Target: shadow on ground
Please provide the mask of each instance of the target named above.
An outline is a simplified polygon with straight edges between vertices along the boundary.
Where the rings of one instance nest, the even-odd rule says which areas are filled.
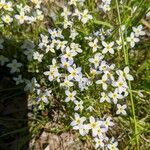
[[[1,67],[0,70],[0,150],[28,150],[28,142],[30,138],[30,135],[28,129],[28,124],[27,109],[28,111],[27,104],[27,97],[22,88],[16,89],[15,85],[9,72],[6,67]]]

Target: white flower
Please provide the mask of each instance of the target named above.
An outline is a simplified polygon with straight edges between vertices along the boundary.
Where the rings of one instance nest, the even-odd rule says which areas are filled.
[[[79,75],[81,74],[81,67],[76,68],[68,67],[68,71],[70,74],[68,77],[69,80],[74,79],[77,81],[81,80],[80,79]]]
[[[12,2],[8,2],[4,4],[3,8],[8,11],[13,11],[12,4]]]
[[[53,68],[51,67],[49,71],[44,72],[44,75],[47,75],[49,80],[49,81],[53,81],[56,77],[57,80],[60,76],[60,75],[57,68]],[[59,81],[59,80],[58,79],[58,81]]]
[[[23,52],[27,57],[27,58],[30,62],[32,60],[34,51],[30,49],[31,50],[26,50]]]
[[[110,104],[110,99],[108,95],[106,93],[102,92],[101,95],[100,101],[101,103],[105,101],[109,102]]]
[[[104,147],[104,143],[102,137],[101,139],[96,137],[97,138],[94,138],[95,143],[95,147],[96,149],[100,147],[103,148]]]
[[[77,113],[75,113],[74,116],[75,119],[72,121],[70,125],[74,127],[75,126],[82,125],[83,123],[86,119],[85,117],[79,117],[81,116]]]
[[[112,47],[114,44],[114,42],[107,43],[104,41],[102,41],[102,46],[103,44],[104,48],[102,51],[103,54],[106,54],[108,52],[112,54],[114,54],[114,49]]]
[[[80,48],[81,46],[80,45],[75,43],[71,43],[70,46],[71,50],[75,53],[82,53],[82,49]]]
[[[67,68],[66,69],[72,65],[73,63],[73,59],[71,59],[67,61],[67,59],[63,57],[61,57],[61,65],[59,65],[63,68]]]
[[[42,35],[41,33],[40,38],[41,36],[41,42],[39,44],[39,48],[41,48],[41,49],[45,46],[46,47],[49,42],[48,37],[47,35]]]
[[[126,105],[122,105],[122,106],[119,104],[117,104],[117,110],[116,114],[121,114],[126,115],[127,114],[125,110],[127,106]]]
[[[112,118],[111,117],[107,117],[105,121],[103,122],[105,127],[108,129],[108,128],[113,126],[115,124],[112,122]]]
[[[78,130],[79,130],[79,132],[81,136],[86,136],[84,135],[88,134],[89,130],[89,126],[85,124],[81,124],[79,125],[74,127],[73,129]]]
[[[90,116],[89,121],[90,121],[89,126],[90,129],[92,129],[92,136],[94,137],[98,135],[98,130],[96,129],[100,128],[101,122],[102,121],[96,121],[94,117],[92,116]]]
[[[63,11],[61,14],[61,17],[62,15],[65,19],[68,18],[69,15],[71,15],[71,13],[66,6],[65,8],[64,6]]]
[[[67,17],[65,20],[64,18],[63,25],[64,29],[67,29],[69,26],[71,28],[73,24],[73,22],[68,20]]]
[[[11,69],[10,73],[20,72],[20,69],[19,68],[23,66],[22,63],[18,63],[16,59],[12,60],[12,62],[8,64],[7,63],[7,67],[9,67]]]
[[[130,42],[130,45],[132,49],[135,45],[135,43],[139,42],[139,38],[135,37],[135,34],[132,32],[131,31],[130,37],[127,37],[127,41]]]
[[[86,8],[81,15],[82,15],[81,21],[84,25],[85,24],[90,20],[93,18],[91,14],[90,16],[88,13],[88,10]]]
[[[72,38],[70,39],[75,40],[76,36],[80,35],[79,34],[75,29],[71,29],[70,31],[70,35],[69,38]]]
[[[99,53],[96,53],[94,56],[94,58],[89,58],[89,62],[93,63],[96,69],[98,67],[100,62],[103,58],[104,56]]]
[[[99,67],[99,70],[102,72],[106,71],[108,68],[109,67],[106,63],[106,61],[102,61]]]
[[[35,90],[35,87],[39,87],[38,88],[41,86],[37,83],[37,81],[35,77],[33,77],[30,82],[30,80],[25,80],[26,86],[24,87],[24,91],[30,91],[31,92]]]
[[[117,87],[118,92],[121,93],[126,91],[128,87],[126,81],[120,76],[117,81],[112,83],[113,86],[116,87]]]
[[[80,14],[82,14],[76,7],[74,14],[73,12],[73,16],[77,16],[79,21],[80,20],[81,20],[82,15]]]
[[[89,45],[93,50],[93,52],[98,51],[96,50],[100,47],[96,44],[98,43],[98,39],[97,38],[92,42],[87,43],[89,44]]]
[[[97,135],[100,139],[104,138],[104,135],[108,130],[109,129],[105,127],[104,122],[105,121],[101,121],[101,125],[98,129],[97,127]]]
[[[76,2],[77,4],[78,0],[71,0],[67,3],[70,5],[72,5],[76,6]]]
[[[43,93],[39,96],[38,101],[43,101],[44,103],[48,103],[48,97],[44,94],[46,93]]]
[[[25,81],[22,79],[22,75],[17,76],[19,77],[14,77],[13,80],[16,81],[16,85],[23,83]]]
[[[23,49],[30,50],[34,49],[35,46],[33,41],[26,40],[22,43],[24,44],[20,47]]]
[[[73,59],[73,57],[77,55],[77,52],[73,51],[67,46],[65,50],[65,55],[64,53],[63,57],[69,59]]]
[[[118,142],[113,142],[115,143],[108,144],[107,146],[109,150],[120,150],[116,147],[118,146]]]
[[[48,53],[49,51],[53,53],[55,53],[54,45],[52,44],[48,45],[47,45],[45,49],[45,52]]]
[[[8,15],[4,15],[6,16],[2,16],[2,19],[5,23],[10,24],[13,20],[13,18]]]
[[[5,5],[5,0],[0,0],[0,9],[2,9]]]
[[[113,91],[115,92],[109,92],[108,94],[110,98],[112,98],[113,101],[115,105],[116,103],[117,105],[118,99],[122,99],[124,97],[122,95],[118,93],[118,90]]]
[[[19,22],[19,24],[23,24],[27,19],[28,21],[28,16],[25,15],[24,12],[20,12],[20,14],[19,15],[15,15],[15,17]]]
[[[128,66],[126,67],[125,67],[123,71],[119,70],[118,70],[115,72],[119,75],[117,76],[122,76],[120,77],[125,78],[130,81],[134,80],[133,76],[129,74],[129,70],[130,71]]]
[[[62,41],[58,40],[56,49],[59,50],[57,49],[61,49],[62,53],[66,47],[66,43],[67,45],[68,41]]]
[[[0,63],[2,67],[7,61],[8,63],[9,59],[8,58],[3,56],[4,55],[0,55]]]
[[[80,109],[82,112],[83,108],[83,101],[82,100],[80,101],[75,100],[74,102],[76,105],[74,109],[76,111]]]
[[[102,84],[102,86],[103,90],[107,90],[107,82],[106,84],[107,80],[106,76],[102,76],[102,80],[98,80],[97,79],[96,84]]]
[[[136,28],[137,27],[132,27],[132,28],[134,32],[136,37],[142,36],[145,35],[145,32],[141,30],[143,29],[142,25],[140,25]]]
[[[62,86],[63,86],[68,88],[73,86],[74,85],[73,82],[71,82],[68,78],[67,76],[64,80],[64,82],[59,85]]]
[[[33,55],[33,59],[35,60],[39,60],[37,61],[42,62],[42,59],[44,55],[39,53],[40,52],[34,52]]]
[[[76,91],[71,92],[68,90],[66,90],[65,93],[67,95],[67,99],[66,97],[65,102],[74,101],[76,98],[75,99]]]
[[[111,4],[111,0],[102,0],[103,3],[107,4]]]

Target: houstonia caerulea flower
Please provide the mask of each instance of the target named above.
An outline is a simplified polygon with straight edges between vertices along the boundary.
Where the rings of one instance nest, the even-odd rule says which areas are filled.
[[[80,79],[79,75],[81,74],[81,67],[75,68],[76,67],[72,68],[74,67],[68,67],[68,71],[70,74],[68,77],[69,80],[74,79],[77,81],[81,80]]]
[[[16,85],[18,85],[24,82],[23,78],[22,80],[22,75],[17,76],[19,77],[14,77],[13,80],[16,81]]]
[[[5,2],[5,3],[4,5],[3,3],[3,8],[7,11],[13,11],[12,4],[12,2]],[[2,2],[4,3],[4,1]]]
[[[34,52],[33,55],[33,59],[35,60],[39,60],[37,61],[42,62],[42,59],[44,55],[39,53],[40,52]]]
[[[75,113],[74,116],[75,119],[71,122],[71,126],[74,126],[72,127],[83,124],[83,122],[87,119],[84,117],[79,117],[81,116],[77,113]]]
[[[96,52],[99,47],[97,44],[98,44],[98,39],[96,38],[93,42],[89,42],[88,44],[93,50],[93,52]]]
[[[108,128],[113,126],[115,124],[112,122],[112,118],[111,117],[107,117],[105,121],[103,123],[104,127],[108,129]]]
[[[102,41],[102,46],[103,44],[104,48],[102,51],[103,54],[106,54],[108,51],[110,54],[114,54],[114,49],[112,48],[114,44],[114,42],[107,43],[104,41]]]
[[[5,0],[0,0],[0,9],[2,9],[5,5],[5,3],[6,5]]]
[[[68,17],[69,15],[70,17],[71,13],[66,6],[65,8],[64,6],[63,11],[61,14],[61,16],[63,16],[66,20]]]
[[[97,80],[96,83],[97,84],[102,84],[102,86],[103,90],[107,90],[107,85],[108,87],[107,82],[107,77],[106,76],[102,76],[102,79],[101,80]]]
[[[121,76],[121,77],[126,79],[130,81],[134,80],[133,76],[129,74],[129,70],[130,72],[128,65],[127,68],[126,66],[122,72],[122,70],[118,70],[115,72],[119,75],[117,76]]]
[[[98,137],[94,138],[95,143],[95,147],[96,149],[99,148],[103,148],[104,146],[103,138],[96,138]]]
[[[8,15],[4,15],[6,16],[2,16],[2,19],[5,23],[10,24],[13,20],[13,18]]]
[[[72,5],[76,6],[78,1],[79,0],[69,0],[68,4],[71,5]]]
[[[117,89],[113,92],[109,92],[108,95],[111,99],[112,98],[113,103],[116,104],[117,104],[118,100],[118,99],[122,99],[124,97],[120,94],[119,94]]]
[[[12,62],[8,64],[7,63],[7,68],[8,66],[11,70],[10,73],[20,72],[20,67],[24,66],[23,65],[22,63],[18,63],[16,59],[12,60]]]
[[[119,93],[125,92],[128,88],[128,86],[126,82],[126,80],[125,80],[121,77],[119,77],[117,81],[113,82],[112,83],[113,86],[116,87]]]
[[[19,24],[23,24],[24,22],[28,20],[28,16],[26,16],[24,12],[20,12],[20,14],[19,15],[15,15],[15,18],[18,20]]]
[[[61,62],[60,66],[63,68],[67,68],[66,69],[72,65],[73,63],[73,59],[71,59],[67,60],[66,58],[62,57],[61,58]]]
[[[136,37],[142,36],[145,35],[145,32],[141,30],[143,30],[143,26],[141,25],[140,25],[136,28],[137,27],[132,27],[132,28],[134,32]]]
[[[70,47],[67,46],[65,50],[65,54],[61,56],[67,59],[73,59],[73,57],[77,55],[77,52],[71,50]]]
[[[90,123],[89,124],[88,123],[89,127],[92,131],[92,135],[93,137],[97,136],[98,132],[98,130],[96,129],[100,128],[101,122],[102,121],[96,121],[94,117],[92,116],[91,115],[89,119]]]
[[[30,50],[26,50],[23,52],[27,57],[27,58],[30,62],[32,60],[34,51],[31,49]]]
[[[88,14],[88,10],[86,8],[81,15],[82,17],[81,16],[81,21],[84,25],[85,24],[94,17],[91,16],[93,15]]]
[[[8,58],[3,56],[4,55],[0,55],[0,63],[2,67],[5,63],[9,62],[9,59]]]
[[[67,95],[67,99],[66,97],[65,102],[74,101],[76,98],[75,99],[76,91],[71,92],[68,90],[66,90],[65,93]]]
[[[97,52],[94,56],[94,58],[89,58],[89,62],[93,63],[96,69],[98,67],[100,62],[104,57],[102,54],[98,53]]]
[[[86,119],[85,117],[79,117],[81,116],[77,113],[74,114],[75,119],[71,122],[71,126],[73,126],[73,129],[78,130],[79,130],[80,135],[82,136],[86,135],[89,131],[89,126],[85,124],[83,124]]]
[[[61,49],[62,53],[66,47],[66,43],[67,45],[68,41],[63,41],[57,40],[57,44],[56,48],[57,50]]]
[[[105,93],[103,92],[102,91],[100,101],[101,103],[105,101],[109,102],[110,104],[110,99],[108,95],[108,94]]]
[[[128,36],[127,39],[127,40],[130,44],[130,45],[132,49],[135,45],[135,43],[139,42],[139,37],[138,39],[132,31],[129,38]]]
[[[80,101],[75,100],[74,102],[76,106],[75,107],[74,109],[75,111],[80,110],[82,111],[83,109],[83,101],[82,100]]]
[[[62,81],[64,82],[59,85],[62,86],[63,86],[67,88],[72,87],[74,85],[73,82],[72,82],[67,78],[69,77],[65,77],[64,81]]]
[[[97,135],[99,138],[103,138],[105,133],[106,133],[108,129],[107,129],[102,121],[101,120],[101,125],[98,129],[97,127]]]
[[[71,50],[77,53],[82,53],[82,49],[80,48],[81,46],[80,45],[75,43],[71,43],[70,46]]]
[[[122,105],[122,106],[119,104],[117,104],[117,110],[116,114],[121,114],[126,115],[127,114],[125,110],[127,106],[126,105]]]
[[[24,87],[24,91],[30,91],[31,92],[35,90],[35,88],[39,88],[40,86],[37,82],[36,78],[34,77],[30,80],[32,81],[28,80],[25,80],[26,86]]]
[[[100,64],[99,69],[102,73],[103,72],[107,70],[108,69],[108,65],[107,65],[106,61],[102,61]]]
[[[72,38],[70,39],[75,40],[76,36],[80,35],[79,34],[75,29],[71,29],[70,31],[70,35],[69,38]]]
[[[115,143],[111,143],[107,145],[107,148],[110,150],[120,150],[116,147],[118,146],[118,142],[113,142]]]
[[[54,79],[59,77],[60,75],[57,68],[53,68],[51,67],[49,71],[44,72],[44,75],[47,75],[49,80],[49,81],[53,81]]]

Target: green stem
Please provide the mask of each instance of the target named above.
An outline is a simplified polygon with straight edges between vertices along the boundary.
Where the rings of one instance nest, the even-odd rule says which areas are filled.
[[[136,133],[134,133],[136,137],[136,140],[137,150],[139,150],[139,140],[137,126],[136,116],[135,113],[135,109],[133,97],[132,90],[131,82],[129,80],[128,82],[129,90],[131,105],[132,110],[132,114],[134,122],[134,132]],[[119,26],[120,26],[119,31],[119,33],[121,37],[123,50],[124,52],[125,65],[129,66],[128,51],[128,49],[126,49],[125,44],[124,36],[121,30],[121,24],[122,24],[121,20],[119,7],[118,0],[116,0],[116,4],[118,16]]]

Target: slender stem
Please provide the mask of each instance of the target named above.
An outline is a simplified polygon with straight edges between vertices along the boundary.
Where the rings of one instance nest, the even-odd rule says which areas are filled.
[[[136,137],[136,140],[137,150],[139,150],[139,140],[138,136],[137,123],[135,114],[135,110],[133,97],[132,90],[131,82],[129,80],[128,82],[129,90],[131,105],[132,110],[132,114],[134,122],[134,132],[136,133],[134,133]],[[118,0],[116,0],[116,4],[118,16],[119,26],[120,26],[119,31],[119,33],[121,37],[123,50],[124,52],[125,65],[129,66],[128,51],[128,49],[126,49],[125,44],[124,36],[121,30],[121,24],[122,24],[121,20],[119,7],[118,2]]]

